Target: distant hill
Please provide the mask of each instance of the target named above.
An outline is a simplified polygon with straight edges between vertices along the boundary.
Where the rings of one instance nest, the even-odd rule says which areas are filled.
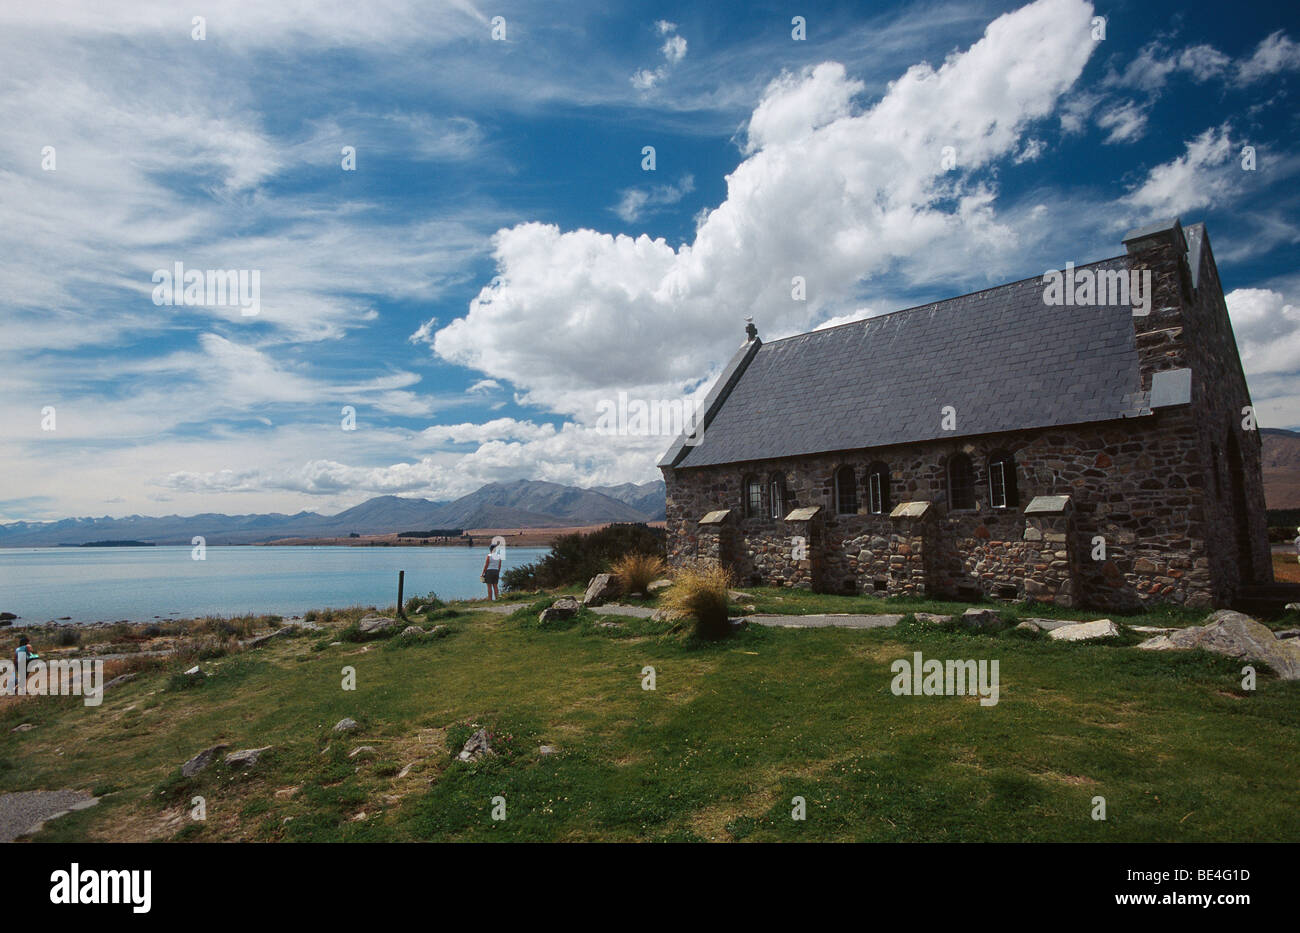
[[[1300,432],[1280,429],[1261,428],[1262,468],[1266,503],[1269,509],[1300,509]]]
[[[663,517],[652,509],[643,509],[598,490],[591,490],[540,481],[519,481],[510,484],[492,483],[445,506],[437,512],[434,524],[443,527],[478,528],[533,527],[538,528],[586,525],[607,522],[640,522]],[[664,495],[661,482],[658,512],[662,513]]]
[[[629,483],[616,486],[592,487],[591,491],[600,493],[625,503],[657,520],[666,519],[666,486],[662,479],[638,485]]]
[[[350,534],[374,535],[433,528],[552,528],[616,522],[645,522],[664,518],[664,483],[607,487],[620,495],[539,481],[520,481],[512,483],[493,483],[451,502],[381,495],[332,516],[312,512],[233,515],[206,513],[194,516],[139,516],[66,519],[54,522],[17,522],[0,525],[0,547],[39,547],[82,544],[108,540],[128,540],[164,545],[187,545],[199,534],[211,545],[263,543],[274,539],[344,537]]]

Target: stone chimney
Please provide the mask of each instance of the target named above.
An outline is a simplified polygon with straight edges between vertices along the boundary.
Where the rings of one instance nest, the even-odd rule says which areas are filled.
[[[1173,218],[1138,228],[1123,238],[1130,269],[1150,276],[1150,313],[1133,318],[1144,389],[1150,389],[1154,372],[1190,367],[1186,328],[1188,315],[1194,300],[1187,254],[1187,242],[1179,219]]]

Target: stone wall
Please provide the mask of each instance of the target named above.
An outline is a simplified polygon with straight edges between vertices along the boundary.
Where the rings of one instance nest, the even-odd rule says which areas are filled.
[[[844,540],[835,562],[839,592],[875,593],[891,596],[927,596],[930,575],[926,559],[935,543],[935,527],[931,513],[923,519],[879,519],[876,527]]]
[[[1202,473],[1203,506],[1207,539],[1215,543],[1207,555],[1216,605],[1230,603],[1241,585],[1273,581],[1261,467],[1261,439],[1256,425],[1248,428],[1242,411],[1251,404],[1208,235],[1203,236],[1195,277],[1189,263],[1186,238],[1178,225],[1147,238],[1127,244],[1131,268],[1152,270],[1154,296],[1151,315],[1134,319],[1145,390],[1150,388],[1154,372],[1187,367],[1193,371],[1191,416],[1197,436],[1196,454]]]
[[[742,582],[813,586],[811,574],[802,577],[790,559],[795,532],[788,522],[744,515],[743,478],[781,473],[786,481],[785,511],[818,504],[822,590],[874,593],[882,579],[885,592],[940,596],[1003,595],[1053,600],[1068,577],[1074,580],[1066,598],[1099,608],[1130,609],[1156,600],[1207,606],[1213,601],[1195,427],[1186,406],[1127,421],[904,445],[848,454],[825,454],[724,466],[665,470],[670,563],[679,564],[692,560],[698,520],[711,509],[732,508],[738,541],[732,567]],[[831,478],[841,465],[851,465],[862,489],[869,464],[882,460],[890,466],[889,502],[931,501],[933,516],[924,528],[904,530],[889,515],[836,514]],[[1026,540],[1025,504],[1036,495],[1070,495],[1073,506],[1072,529],[1066,542]],[[945,476],[948,457],[959,450],[970,456],[976,467],[977,509],[964,512],[947,509]],[[1019,498],[1016,508],[995,509],[988,506],[988,456],[996,451],[1009,451],[1016,461]],[[1104,559],[1092,560],[1095,537],[1105,545]],[[1060,567],[1060,561],[1077,561],[1077,570]]]

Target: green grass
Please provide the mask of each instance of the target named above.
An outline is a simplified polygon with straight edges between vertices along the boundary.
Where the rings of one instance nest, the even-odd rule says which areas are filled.
[[[311,639],[275,640],[255,651],[204,662],[211,676],[200,689],[168,689],[179,665],[142,673],[91,709],[73,700],[29,700],[0,709],[0,780],[6,790],[70,787],[110,791],[98,806],[50,822],[37,839],[312,840],[1047,840],[1126,841],[1295,840],[1300,818],[1293,804],[1294,762],[1300,749],[1300,684],[1263,676],[1253,695],[1240,691],[1240,662],[1198,653],[1147,653],[1122,644],[1064,644],[1012,632],[984,635],[905,621],[892,630],[748,629],[716,645],[692,643],[667,625],[584,610],[572,620],[538,627],[536,597],[513,616],[467,611],[448,619],[449,635],[313,648]],[[971,697],[895,697],[890,663],[919,650],[928,658],[999,659],[1002,698],[990,709]],[[898,612],[899,602],[744,588],[764,611]],[[236,748],[275,746],[250,773],[233,772],[220,763],[187,780],[177,767],[196,752],[219,741]],[[491,730],[501,754],[472,763],[454,760],[466,737],[481,726]],[[1200,621],[1195,614],[1112,618],[1119,622]],[[916,603],[902,610],[961,611],[966,604]],[[330,730],[344,716],[358,720],[360,731],[341,737]],[[195,795],[206,799],[207,821],[187,818]],[[1107,821],[1090,819],[1094,795],[1107,798]],[[344,666],[356,669],[356,691],[341,690]],[[507,820],[491,820],[493,797],[506,800]],[[657,690],[640,689],[645,666],[655,667]],[[806,800],[807,820],[789,818],[796,795]],[[38,728],[13,734],[20,721]],[[541,743],[561,751],[540,756]]]

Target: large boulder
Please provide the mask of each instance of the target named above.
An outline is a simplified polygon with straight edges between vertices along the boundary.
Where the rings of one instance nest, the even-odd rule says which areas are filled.
[[[1054,640],[1065,641],[1080,641],[1101,638],[1111,638],[1119,636],[1119,630],[1110,619],[1099,619],[1094,621],[1063,625],[1050,630],[1049,637]]]
[[[1270,629],[1242,613],[1231,610],[1220,610],[1209,616],[1205,625],[1180,629],[1169,634],[1156,636],[1139,644],[1138,648],[1149,650],[1186,650],[1198,648],[1213,653],[1265,663],[1282,678],[1290,680],[1300,679],[1300,646],[1295,639],[1278,640]]]
[[[181,765],[181,773],[183,777],[192,777],[208,767],[215,761],[218,755],[229,746],[223,744],[218,744],[203,750]]]
[[[11,624],[13,620],[17,619],[19,617],[13,613],[5,611],[7,612],[0,612],[0,626],[7,626]]]
[[[577,601],[571,597],[563,597],[558,599],[548,608],[542,611],[539,616],[539,622],[543,624],[553,621],[570,618],[576,614],[580,607]]]
[[[601,573],[592,578],[582,600],[583,606],[599,606],[620,594],[621,588],[617,579],[614,575],[607,573]]]
[[[916,621],[926,624],[942,625],[952,621],[953,616],[945,614],[937,614],[922,612],[917,612],[913,614]]]
[[[229,754],[225,758],[225,764],[230,767],[247,769],[257,764],[262,754],[271,749],[272,745],[263,747],[238,750]]]
[[[999,631],[1006,626],[1005,622],[995,610],[984,608],[968,608],[962,615],[961,622],[967,628],[983,632],[994,632]]]
[[[380,635],[386,633],[402,624],[399,620],[371,613],[365,616],[358,623],[358,631],[364,635]]]

